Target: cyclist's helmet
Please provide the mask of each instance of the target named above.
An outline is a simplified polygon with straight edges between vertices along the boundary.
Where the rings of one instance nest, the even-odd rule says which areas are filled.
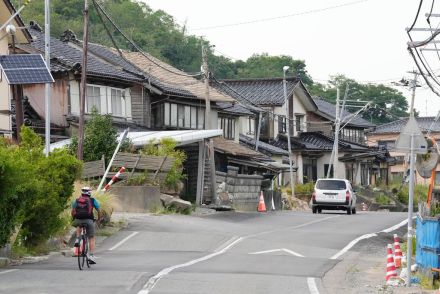
[[[81,194],[85,196],[89,196],[90,198],[91,194],[92,189],[91,188],[86,186],[86,187],[81,188]]]

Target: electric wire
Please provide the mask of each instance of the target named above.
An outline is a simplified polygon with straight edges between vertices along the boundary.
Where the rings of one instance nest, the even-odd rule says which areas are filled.
[[[330,6],[323,8],[314,9],[297,13],[280,16],[265,18],[258,19],[240,22],[221,25],[216,25],[191,29],[192,31],[203,30],[208,30],[235,26],[246,25],[256,23],[266,22],[270,21],[298,16],[316,13],[335,9],[348,6],[359,4],[364,2],[368,2],[370,0],[362,0],[358,1],[348,2],[338,5]]]
[[[135,43],[131,40],[113,20],[110,16],[100,4],[95,0],[91,0],[96,4],[98,8],[117,31],[131,44],[134,48],[151,62],[155,64],[157,66],[165,70],[174,74],[189,77],[194,77],[201,76],[203,73],[200,72],[192,74],[182,73],[184,72],[178,72],[171,70],[168,68],[163,66],[159,63],[157,62],[147,54]]]

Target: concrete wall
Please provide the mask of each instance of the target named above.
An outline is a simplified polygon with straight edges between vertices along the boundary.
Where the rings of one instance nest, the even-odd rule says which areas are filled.
[[[228,166],[228,173],[217,172],[217,184],[224,182],[226,183],[226,190],[229,194],[231,198],[232,206],[235,210],[242,211],[256,211],[258,206],[259,198],[261,190],[261,184],[263,177],[259,175],[250,175],[238,174],[238,167]]]
[[[117,200],[115,211],[120,212],[144,212],[156,209],[162,207],[160,199],[160,188],[153,186],[113,186],[111,189],[111,193],[115,195]]]

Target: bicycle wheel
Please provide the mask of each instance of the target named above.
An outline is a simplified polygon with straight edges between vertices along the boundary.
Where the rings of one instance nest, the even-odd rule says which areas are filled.
[[[90,268],[90,263],[88,257],[89,244],[88,237],[86,236],[84,236],[85,243],[84,244],[84,254],[85,262],[88,268]],[[83,265],[84,267],[84,262]]]
[[[77,253],[77,257],[79,270],[82,270],[83,268],[83,238],[81,237],[79,244],[79,245]]]

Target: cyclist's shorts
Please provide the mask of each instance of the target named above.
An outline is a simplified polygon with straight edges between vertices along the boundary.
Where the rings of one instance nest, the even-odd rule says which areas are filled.
[[[76,227],[82,224],[87,224],[87,236],[89,237],[93,237],[95,233],[95,225],[93,220],[89,219],[75,219],[72,225]]]

